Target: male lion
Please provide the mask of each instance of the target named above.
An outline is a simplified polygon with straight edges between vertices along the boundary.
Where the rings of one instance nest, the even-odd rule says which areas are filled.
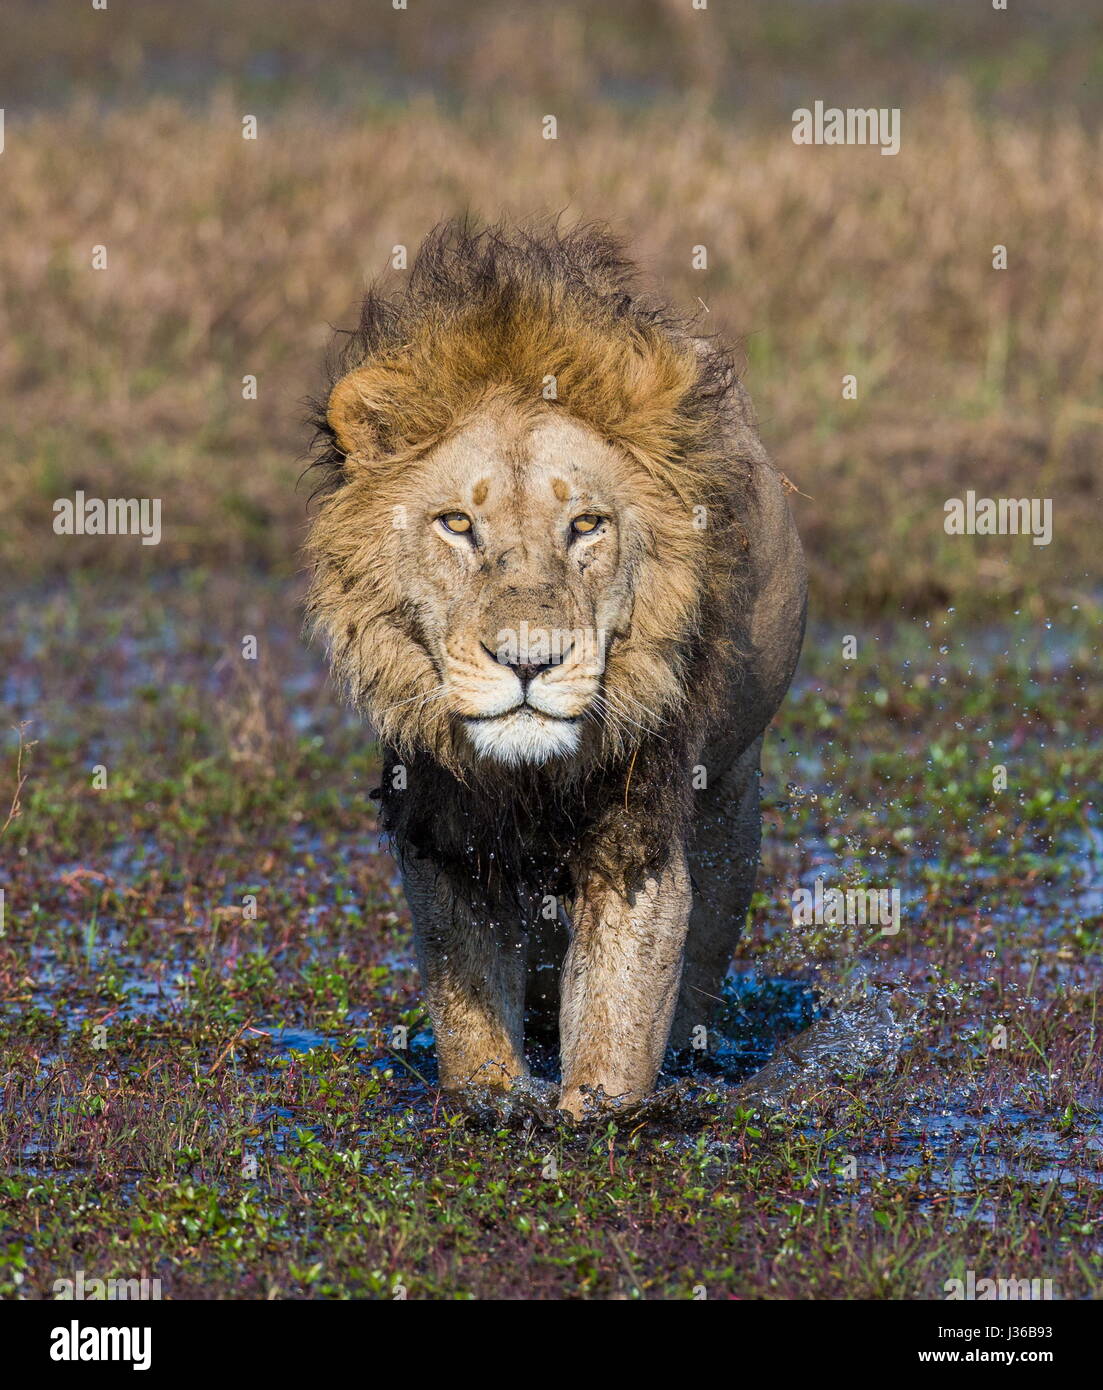
[[[616,241],[604,231],[483,231],[448,222],[430,234],[397,298],[371,291],[318,411],[323,500],[308,539],[315,571],[308,606],[348,698],[371,717],[385,745],[381,817],[398,850],[444,1088],[507,1087],[526,1072],[524,1030],[559,1030],[562,1108],[577,1118],[597,1100],[638,1101],[652,1089],[669,1037],[680,1046],[710,1017],[752,894],[760,841],[759,764],[762,737],[789,684],[803,637],[806,572],[781,480],[768,460],[728,353],[713,340],[693,339],[672,315],[638,296]]]

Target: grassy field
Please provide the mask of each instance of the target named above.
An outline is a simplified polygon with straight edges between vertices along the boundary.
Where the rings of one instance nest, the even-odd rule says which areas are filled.
[[[1103,322],[1102,41],[1085,6],[1060,0],[1039,11],[941,3],[712,4],[706,15],[674,0],[543,6],[425,0],[370,15],[354,1],[115,6],[104,12],[11,0],[1,28],[0,261],[0,584],[0,1297],[48,1298],[60,1277],[157,1277],[172,1298],[938,1298],[953,1277],[1049,1277],[1060,1299],[1098,1295],[1103,1254],[1100,995],[1103,841],[1099,804]],[[460,1114],[440,1099],[401,891],[375,825],[379,756],[370,731],[344,714],[299,631],[309,440],[301,422],[334,326],[351,326],[364,286],[442,217],[466,210],[479,220],[547,213],[612,223],[654,286],[735,344],[769,449],[789,478],[812,573],[811,628],[795,688],[766,747],[764,871],[708,1058],[670,1059],[656,1103],[629,1125],[564,1128],[549,1108],[549,1061],[513,1105]],[[899,935],[792,926],[790,895],[818,879],[901,890]],[[901,107],[901,151],[794,146],[790,115],[814,101]],[[54,535],[53,503],[76,493],[161,499],[163,541]],[[1053,499],[1053,539],[947,536],[943,503],[967,493]]]
[[[13,572],[251,563],[289,576],[297,567],[310,485],[296,486],[306,446],[302,399],[317,386],[331,324],[350,325],[365,282],[386,269],[395,244],[413,249],[439,216],[465,208],[482,217],[550,210],[611,220],[675,304],[738,343],[767,444],[800,491],[797,517],[814,556],[814,598],[821,610],[973,604],[982,612],[993,595],[1025,598],[1054,617],[1095,589],[1094,536],[1075,521],[1103,501],[1098,460],[1103,439],[1103,270],[1097,250],[1103,180],[1099,140],[1070,115],[1044,132],[1009,121],[990,127],[952,94],[912,112],[901,153],[890,161],[869,150],[794,147],[785,129],[746,131],[712,117],[602,114],[546,143],[533,111],[456,120],[428,104],[346,118],[293,107],[262,119],[257,143],[241,140],[240,112],[226,101],[197,114],[165,101],[88,120],[82,112],[39,116],[8,137],[6,233],[0,245],[0,390],[20,403],[0,424],[0,485],[8,498],[0,565]],[[52,535],[52,502],[81,488],[89,495],[161,497],[164,538],[159,547]],[[943,504],[971,489],[979,495],[1054,498],[1055,542],[946,537]],[[1008,246],[1009,269],[992,269],[992,246]],[[708,270],[692,270],[693,248],[708,247]],[[857,377],[857,401],[842,398],[845,375]],[[107,269],[91,268],[95,245],[107,247]],[[243,399],[245,377],[256,377],[256,399]]]
[[[141,594],[78,581],[44,601],[40,589],[16,600],[3,628],[3,659],[18,707],[36,717],[23,758],[22,814],[4,832],[7,932],[0,942],[4,1092],[0,1113],[0,1290],[47,1297],[57,1277],[160,1277],[165,1297],[383,1296],[436,1297],[687,1297],[935,1297],[966,1269],[1054,1279],[1059,1298],[1097,1289],[1103,1255],[1103,1162],[1098,1103],[1103,1057],[1098,1016],[1103,839],[1092,797],[1101,709],[1098,633],[1086,622],[1052,634],[1021,619],[997,641],[948,617],[867,630],[853,662],[841,660],[841,632],[818,627],[766,760],[767,846],[754,928],[740,947],[728,1013],[707,1063],[671,1072],[650,1120],[575,1132],[556,1124],[540,1091],[508,1113],[457,1114],[435,1093],[404,904],[372,827],[377,753],[363,729],[337,711],[318,660],[303,651],[282,590],[201,573]],[[789,895],[819,876],[901,888],[900,935],[790,926]],[[261,661],[247,678],[237,657],[241,629],[264,632]],[[758,1065],[820,1011],[822,1020]],[[1008,789],[993,792],[994,768],[1008,768]],[[397,1025],[409,1027],[409,1049],[392,1047]]]

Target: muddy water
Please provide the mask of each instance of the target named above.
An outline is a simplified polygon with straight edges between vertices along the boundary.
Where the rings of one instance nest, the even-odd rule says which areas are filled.
[[[694,1143],[703,1125],[727,1114],[775,1114],[797,1129],[807,1125],[808,1095],[853,1075],[872,1076],[894,1111],[893,1143],[862,1153],[863,1165],[891,1175],[921,1168],[931,1199],[969,1205],[978,1186],[1005,1175],[1025,1184],[1103,1183],[1103,1149],[1095,1129],[1071,1144],[1060,1114],[1038,1103],[1018,1104],[1014,1095],[993,1102],[960,1076],[940,1090],[929,1082],[901,1088],[895,1078],[896,1066],[932,1016],[951,1003],[949,987],[920,950],[888,954],[869,942],[854,941],[833,954],[791,952],[785,971],[749,966],[750,950],[725,984],[723,1014],[710,1037],[708,1055],[669,1056],[657,1092],[646,1104],[614,1117],[633,1124],[652,1121]],[[75,945],[62,957],[46,943],[29,948],[34,1004],[52,1012],[73,1032],[103,1009],[90,994],[66,990],[77,971],[91,979],[108,967],[124,992],[118,1015],[153,1019],[188,1009],[190,949],[176,937],[155,961],[131,954],[113,922],[73,918],[65,934]],[[1091,920],[1103,913],[1103,828],[1089,816],[1052,849],[1061,876],[1006,895],[999,862],[967,866],[972,890],[982,895],[986,922],[1026,935],[1039,943],[1063,941],[1070,918]],[[292,726],[301,737],[326,738],[349,723],[325,690],[317,660],[301,652],[291,632],[282,684]],[[475,1098],[475,1110],[495,1125],[556,1125],[554,1058],[535,1054],[533,1078],[507,1099]],[[808,808],[838,774],[824,747],[791,735],[795,748],[771,808],[781,821]],[[857,838],[831,845],[818,824],[787,837],[800,846],[788,884],[810,889],[827,868],[838,878],[880,854]],[[40,665],[30,637],[25,664],[9,668],[4,679],[16,719],[38,715],[37,737],[66,731],[66,709],[50,699],[50,670]],[[395,1101],[423,1119],[432,1113],[436,1073],[430,1033],[421,1031],[404,1054],[363,1055],[362,1066],[405,1076],[408,1083]],[[122,716],[149,679],[150,647],[134,643],[117,649],[110,679],[97,679],[88,698],[99,714]],[[311,1030],[293,1016],[254,1019],[256,1032],[265,1037],[270,1070],[288,1055],[337,1046],[366,1021],[354,1007],[341,1034]],[[921,938],[928,873],[966,867],[943,862],[934,846],[892,870],[903,891],[908,939]],[[164,850],[153,842],[120,846],[93,867],[122,890],[158,865]],[[292,859],[315,865],[307,873],[318,901],[328,902],[335,852],[315,831],[299,826],[290,836]],[[1098,987],[1098,955],[1057,949],[1044,962],[1050,986]],[[960,680],[981,681],[1010,639],[992,632],[969,644],[970,658],[955,671]],[[52,866],[51,877],[59,884],[90,868],[76,858]],[[1046,651],[1057,674],[1074,644],[1053,639]],[[171,628],[157,636],[159,660],[177,659]],[[1041,1059],[1021,1080],[1045,1090],[1047,1067]],[[384,958],[388,969],[413,970],[412,954]],[[309,934],[320,909],[308,907],[298,925]],[[931,666],[936,680],[947,680],[941,649]],[[861,774],[863,751],[851,748],[851,774]],[[324,957],[333,941],[321,934],[311,953]],[[807,697],[814,682],[807,679],[794,690],[795,702]],[[837,634],[818,633],[814,642],[837,645]],[[1098,1098],[1082,1096],[1085,1111],[1098,1110]],[[386,851],[374,842],[361,850],[380,857]],[[385,876],[400,911],[393,871]]]

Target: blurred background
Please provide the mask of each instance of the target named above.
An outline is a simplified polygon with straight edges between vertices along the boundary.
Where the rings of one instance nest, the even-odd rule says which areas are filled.
[[[1095,529],[1082,523],[1099,504],[1103,393],[1103,180],[1099,120],[1103,104],[1103,27],[1077,0],[993,8],[944,0],[728,0],[621,0],[614,5],[412,0],[408,10],[350,0],[80,6],[5,0],[0,47],[6,147],[0,159],[0,477],[7,513],[0,537],[0,571],[22,582],[45,575],[247,565],[286,579],[296,574],[311,485],[297,484],[308,439],[301,422],[332,327],[352,324],[364,286],[442,217],[464,211],[483,219],[548,212],[611,222],[671,301],[735,343],[772,455],[805,495],[793,500],[812,558],[814,612],[918,613],[946,604],[984,611],[995,595],[1045,614],[1098,594]],[[52,535],[52,501],[82,488],[91,496],[160,496],[165,536],[160,547]],[[972,487],[978,495],[1054,497],[1054,543],[945,537],[942,504]],[[870,148],[794,146],[791,113],[814,103],[901,108],[902,150],[891,159]],[[107,269],[92,270],[92,246],[108,247]],[[1008,269],[992,269],[994,245],[1008,246]],[[857,376],[857,401],[842,399],[845,374]],[[242,399],[243,376],[257,377],[257,400]],[[541,138],[546,114],[557,116],[558,139]],[[244,116],[256,116],[257,140],[242,139]],[[697,245],[708,247],[708,269],[692,268]]]

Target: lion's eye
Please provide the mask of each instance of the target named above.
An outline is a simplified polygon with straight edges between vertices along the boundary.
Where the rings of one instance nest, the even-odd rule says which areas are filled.
[[[472,527],[472,520],[467,515],[459,512],[443,514],[438,519],[439,523],[450,533],[459,535],[471,533]]]
[[[571,523],[571,530],[574,535],[581,535],[592,533],[601,523],[604,518],[595,514],[584,514],[573,519]]]

